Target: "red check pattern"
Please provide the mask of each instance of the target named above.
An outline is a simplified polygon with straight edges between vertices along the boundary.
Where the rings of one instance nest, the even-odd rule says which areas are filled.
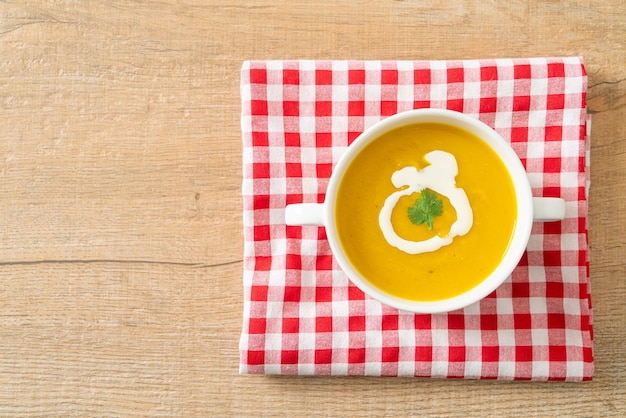
[[[355,375],[575,381],[590,380],[593,372],[592,325],[587,234],[588,145],[586,103],[587,78],[582,60],[577,57],[553,58],[444,61],[245,61],[241,74],[243,153],[244,293],[243,327],[240,342],[240,372],[254,374]],[[553,223],[536,223],[525,255],[509,279],[487,298],[465,309],[444,314],[417,315],[395,310],[367,297],[348,280],[331,255],[324,228],[284,226],[284,208],[289,203],[322,202],[332,168],[346,148],[366,127],[396,112],[425,107],[446,108],[463,112],[486,122],[510,142],[526,168],[535,196],[559,196],[566,200],[566,220]]]

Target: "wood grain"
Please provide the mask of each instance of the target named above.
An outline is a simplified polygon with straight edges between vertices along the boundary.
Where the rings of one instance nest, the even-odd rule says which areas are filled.
[[[507,2],[373,1],[132,1],[0,1],[0,415],[41,416],[363,416],[626,416],[626,305],[626,169],[626,14],[618,0],[553,2],[512,0]],[[595,332],[596,373],[593,382],[581,384],[480,382],[409,379],[260,377],[238,375],[238,343],[242,309],[241,141],[239,125],[239,70],[244,59],[294,58],[331,59],[447,59],[544,56],[584,55],[590,80],[588,104],[593,117],[590,219],[591,274]]]

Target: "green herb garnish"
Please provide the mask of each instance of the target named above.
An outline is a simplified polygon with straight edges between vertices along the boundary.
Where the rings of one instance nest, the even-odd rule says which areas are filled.
[[[427,189],[423,189],[413,205],[408,208],[408,216],[412,223],[417,225],[422,224],[426,224],[431,231],[433,227],[433,219],[438,216],[442,215],[443,209],[443,204],[442,200],[438,198],[436,194]]]

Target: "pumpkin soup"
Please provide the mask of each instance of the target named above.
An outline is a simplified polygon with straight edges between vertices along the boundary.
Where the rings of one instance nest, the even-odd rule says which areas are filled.
[[[335,211],[338,237],[346,255],[363,277],[381,290],[401,298],[419,301],[436,301],[456,296],[474,287],[495,270],[506,252],[515,224],[517,213],[514,187],[505,165],[487,143],[465,130],[439,123],[419,123],[391,130],[373,141],[358,153],[344,174],[338,189]]]

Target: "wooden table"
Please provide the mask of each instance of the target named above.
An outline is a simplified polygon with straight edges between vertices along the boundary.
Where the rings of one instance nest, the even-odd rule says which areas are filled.
[[[28,0],[0,3],[0,415],[107,416],[385,415],[390,416],[626,416],[626,128],[626,10],[622,1],[574,2],[516,1],[497,2],[381,1],[224,1],[174,0],[82,2]],[[243,59],[288,58],[437,59],[547,56],[584,55],[590,79],[588,105],[593,117],[590,220],[591,274],[595,332],[596,373],[593,382],[580,384],[374,378],[302,378],[238,375],[238,346],[242,306],[242,224],[239,72]]]

